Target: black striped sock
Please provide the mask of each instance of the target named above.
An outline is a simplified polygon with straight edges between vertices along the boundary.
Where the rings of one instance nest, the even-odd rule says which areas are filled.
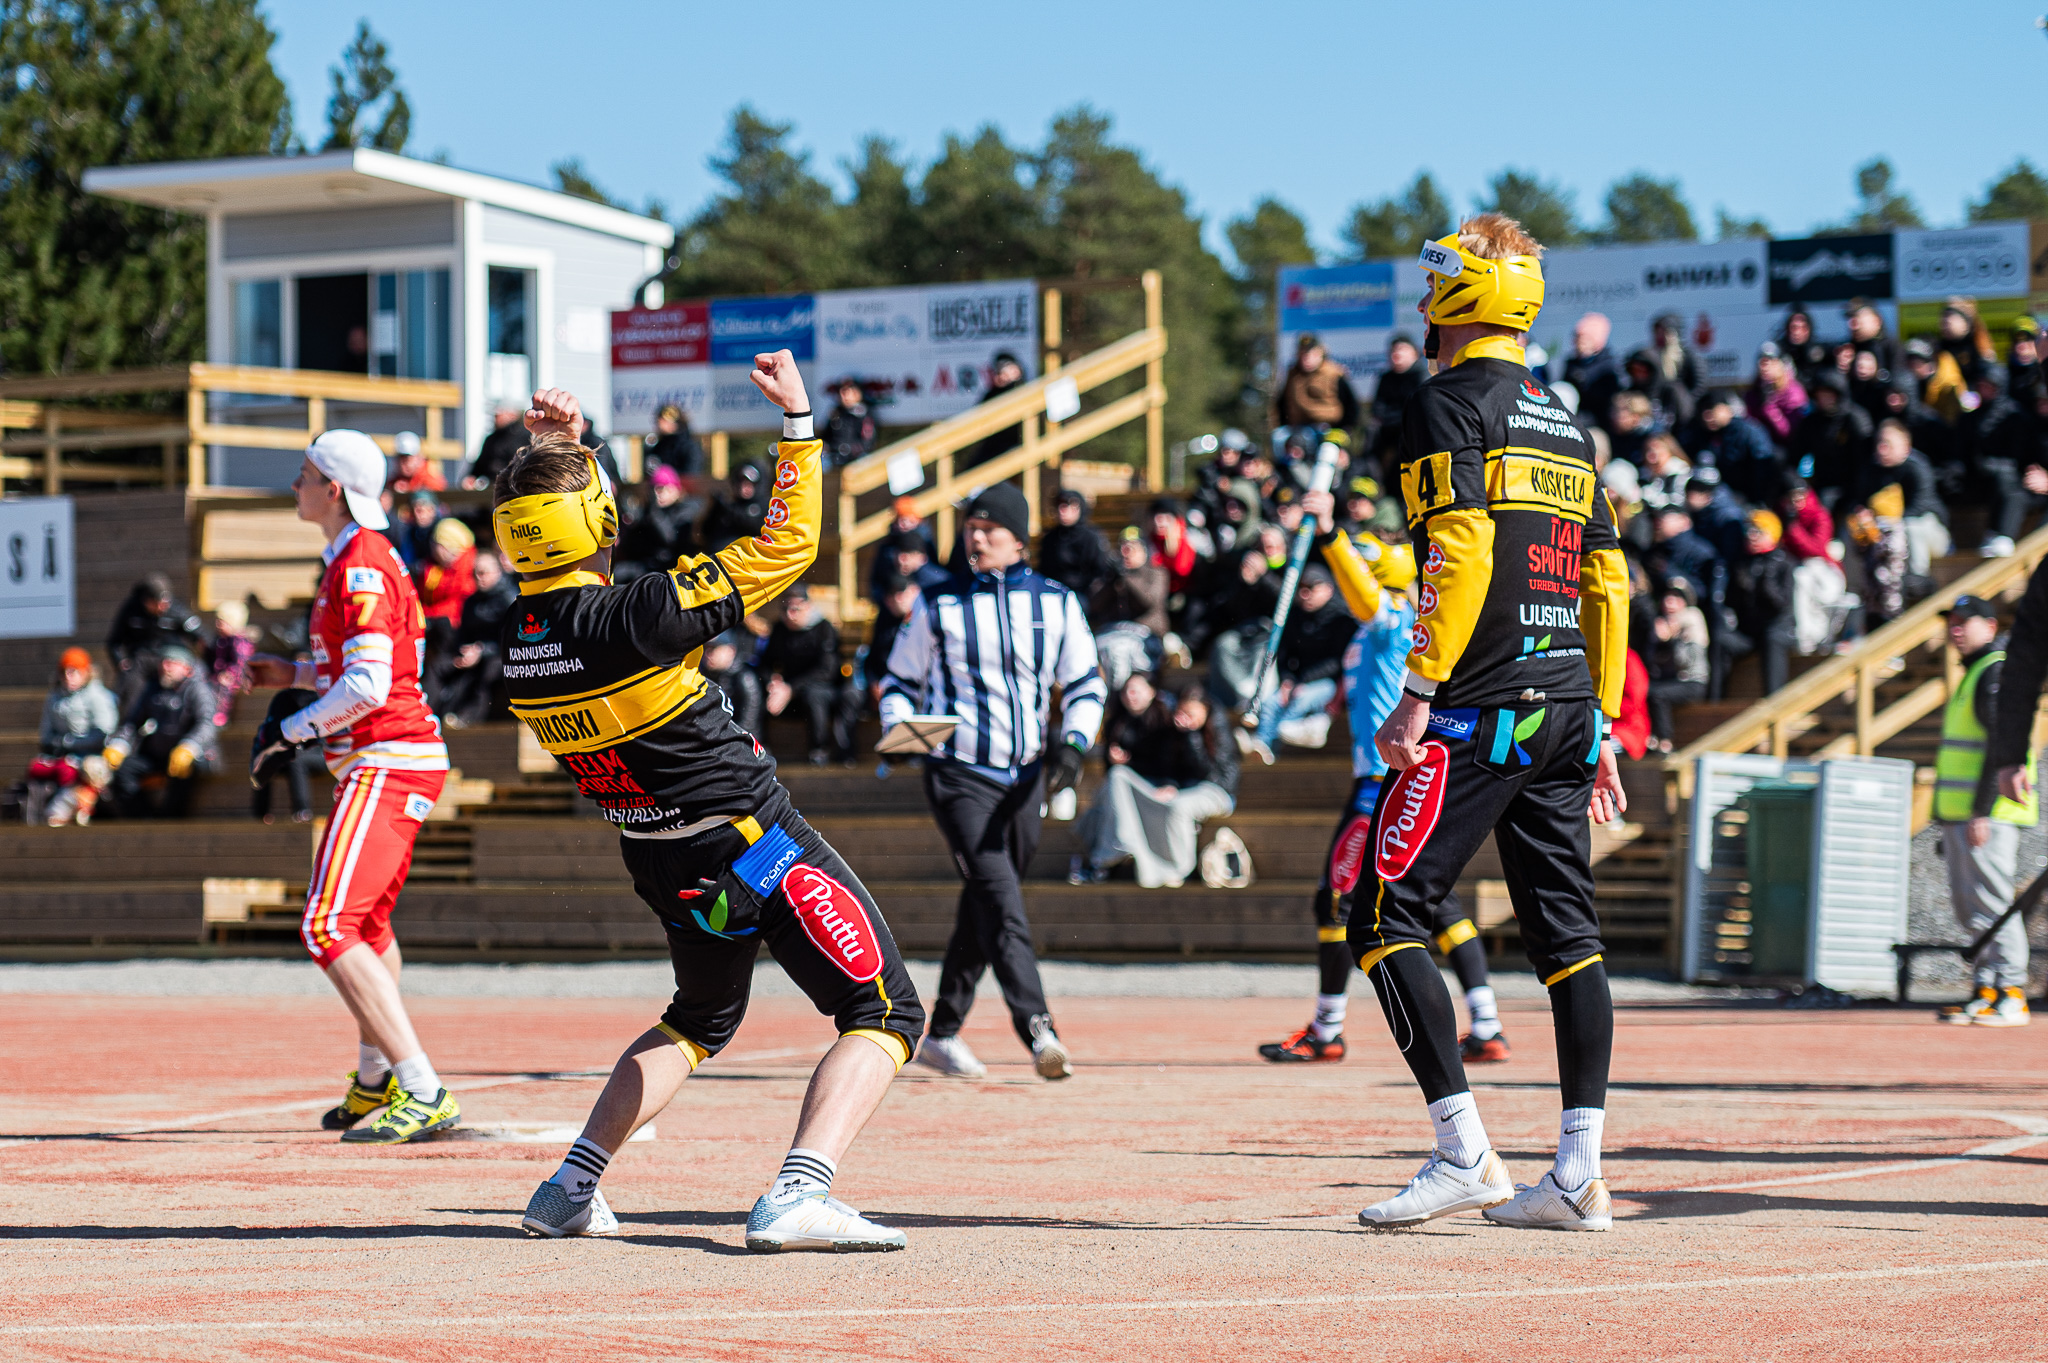
[[[586,1202],[595,1190],[611,1158],[610,1153],[585,1138],[579,1137],[566,1155],[563,1163],[551,1180],[566,1190],[572,1202]]]
[[[770,1192],[771,1198],[780,1201],[790,1200],[816,1192],[829,1193],[836,1173],[836,1162],[814,1150],[794,1148],[787,1154]]]

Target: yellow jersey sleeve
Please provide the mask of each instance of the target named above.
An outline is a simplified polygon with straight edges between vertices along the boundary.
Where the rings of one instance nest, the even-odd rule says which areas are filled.
[[[822,522],[822,441],[785,439],[778,443],[769,506],[761,531],[719,550],[714,557],[734,588],[740,593],[745,611],[750,613],[768,603],[801,578],[815,560],[820,545]]]
[[[1628,650],[1630,576],[1627,561],[1615,534],[1613,513],[1605,488],[1597,491],[1585,551],[1580,562],[1580,629],[1584,639],[1589,670],[1602,711],[1611,719],[1619,717]]]
[[[1381,589],[1347,534],[1337,531],[1319,546],[1321,553],[1351,614],[1362,623],[1373,619],[1380,609]]]

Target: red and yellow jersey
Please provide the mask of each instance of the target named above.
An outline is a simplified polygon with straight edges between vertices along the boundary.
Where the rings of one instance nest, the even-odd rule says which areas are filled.
[[[425,643],[423,610],[411,576],[391,543],[379,532],[352,526],[337,539],[314,604],[310,629],[315,689],[322,701],[313,708],[323,715],[325,761],[337,778],[358,765],[417,771],[445,771],[449,764],[438,721],[427,704],[421,681]],[[389,687],[381,705],[362,698],[349,701],[345,709],[329,715],[329,693],[353,663],[388,671]]]

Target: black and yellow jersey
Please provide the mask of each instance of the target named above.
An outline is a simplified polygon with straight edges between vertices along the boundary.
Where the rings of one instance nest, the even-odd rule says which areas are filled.
[[[1503,337],[1487,337],[1464,347],[1450,365],[1423,384],[1405,408],[1399,478],[1420,572],[1407,686],[1443,709],[1504,703],[1534,690],[1556,700],[1597,698],[1608,716],[1618,716],[1626,647],[1628,579],[1610,504],[1596,480],[1592,446],[1557,396],[1522,364],[1522,347]]]
[[[502,633],[504,672],[514,713],[576,778],[579,790],[601,807],[605,817],[630,833],[666,832],[710,819],[748,816],[766,802],[775,785],[774,762],[732,716],[724,696],[699,670],[703,646],[792,585],[816,558],[821,524],[820,441],[784,439],[778,447],[773,495],[761,530],[708,556],[686,555],[672,568],[618,586],[585,569],[527,578]]]

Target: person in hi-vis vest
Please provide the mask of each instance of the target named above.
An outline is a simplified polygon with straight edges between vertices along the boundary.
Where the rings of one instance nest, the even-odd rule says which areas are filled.
[[[1986,743],[1997,721],[1998,698],[2004,659],[1996,607],[1982,598],[1963,594],[1945,612],[1949,638],[1960,658],[1964,673],[1944,709],[1932,815],[1940,825],[1955,917],[1973,940],[2010,908],[2015,890],[2020,828],[2038,822],[2038,797],[2033,787],[2034,759],[2030,751],[2025,758],[2026,786],[2017,800],[1998,793],[1998,769],[1986,761]],[[2001,929],[1974,964],[1975,992],[1968,1002],[1942,1010],[1945,1023],[2016,1027],[2030,1020],[2026,999],[2028,948],[2025,922],[2016,916]]]

